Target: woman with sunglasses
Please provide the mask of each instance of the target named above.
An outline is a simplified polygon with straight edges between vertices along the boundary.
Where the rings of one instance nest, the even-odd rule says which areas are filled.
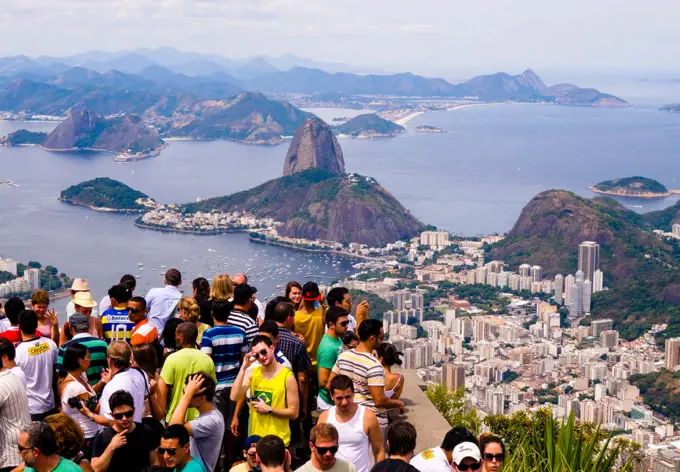
[[[498,472],[502,467],[505,455],[505,451],[504,444],[501,438],[488,434],[480,436],[479,447],[482,453],[483,464],[482,465],[482,472]]]

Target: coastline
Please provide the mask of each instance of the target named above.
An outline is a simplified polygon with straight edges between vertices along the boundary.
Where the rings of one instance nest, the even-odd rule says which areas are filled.
[[[410,121],[415,118],[421,115],[425,114],[425,111],[419,111],[408,114],[404,117],[399,119],[394,122],[399,125],[404,126]]]
[[[57,197],[57,201],[58,200],[71,205],[84,207],[94,211],[106,213],[139,213],[147,211],[146,209],[118,209],[103,207],[96,207],[82,203],[70,200]]]
[[[240,233],[249,233],[258,229],[255,229],[214,230],[207,231],[187,230],[150,225],[144,223],[140,223],[135,220],[134,225],[135,226],[143,229],[147,229],[165,232],[170,232],[208,236],[221,234]]]
[[[261,244],[266,244],[281,247],[297,250],[308,252],[334,254],[354,258],[366,260],[382,261],[384,259],[369,256],[365,256],[331,249],[317,249],[307,248],[281,242],[258,238],[249,237],[250,241]]]
[[[589,186],[587,189],[595,193],[604,195],[634,198],[651,199],[655,199],[668,197],[674,195],[680,194],[680,190],[669,190],[664,193],[654,193],[646,192],[648,193],[629,194],[622,191],[610,190],[600,190],[593,186]]]

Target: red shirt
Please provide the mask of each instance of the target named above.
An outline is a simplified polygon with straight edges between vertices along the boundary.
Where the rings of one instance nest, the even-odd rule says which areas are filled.
[[[21,333],[19,327],[15,327],[11,326],[5,332],[0,333],[0,337],[7,339],[12,342],[15,347],[22,342],[22,338]],[[36,330],[35,337],[41,337],[40,333]]]

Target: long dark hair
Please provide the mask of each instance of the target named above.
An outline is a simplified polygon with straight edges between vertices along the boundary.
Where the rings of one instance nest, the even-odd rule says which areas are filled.
[[[201,277],[197,277],[199,278],[194,279],[192,283],[192,287],[197,291],[194,298],[198,301],[208,300],[210,293],[210,285],[207,279]]]
[[[382,343],[379,347],[377,351],[378,357],[382,359],[386,366],[402,365],[402,361],[400,357],[403,356],[403,353],[398,351],[396,347],[389,343]]]
[[[78,343],[74,343],[67,346],[64,354],[62,364],[66,372],[70,372],[79,369],[80,365],[79,361],[83,359],[87,356],[88,350],[86,346],[82,344]]]

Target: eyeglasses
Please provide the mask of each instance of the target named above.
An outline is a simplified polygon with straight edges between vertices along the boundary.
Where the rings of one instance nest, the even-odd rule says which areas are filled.
[[[483,459],[490,462],[494,460],[494,459],[499,462],[505,461],[504,460],[504,453],[493,454],[489,453],[484,453],[483,455]]]
[[[254,355],[256,359],[258,359],[267,355],[267,351],[266,349],[262,349],[261,351],[254,353],[253,352],[253,357]]]
[[[136,314],[145,311],[142,309],[136,309],[129,307],[127,307],[126,310],[129,314],[130,313]]]
[[[349,324],[349,320],[345,320],[347,321],[340,322],[339,324],[344,327],[347,327]]]
[[[134,414],[134,409],[119,413],[114,413],[112,414],[113,418],[117,420],[121,420],[124,418],[131,418]]]
[[[34,447],[24,447],[18,444],[17,446],[20,453],[25,451],[34,449]]]
[[[170,456],[175,456],[177,449],[175,448],[165,448],[159,447],[157,450],[158,454],[163,455],[166,453]]]
[[[255,460],[257,457],[257,453],[255,452],[251,452],[253,453],[248,452],[247,454],[251,460]]]
[[[477,470],[481,467],[481,463],[479,462],[474,462],[476,463],[468,464],[462,464],[458,465],[458,463],[456,466],[458,470],[463,472],[468,470],[469,469],[473,470]]]
[[[329,452],[334,456],[337,452],[339,448],[339,446],[337,445],[329,447],[321,447],[314,444],[313,445],[316,449],[321,455],[325,455],[328,451]]]

